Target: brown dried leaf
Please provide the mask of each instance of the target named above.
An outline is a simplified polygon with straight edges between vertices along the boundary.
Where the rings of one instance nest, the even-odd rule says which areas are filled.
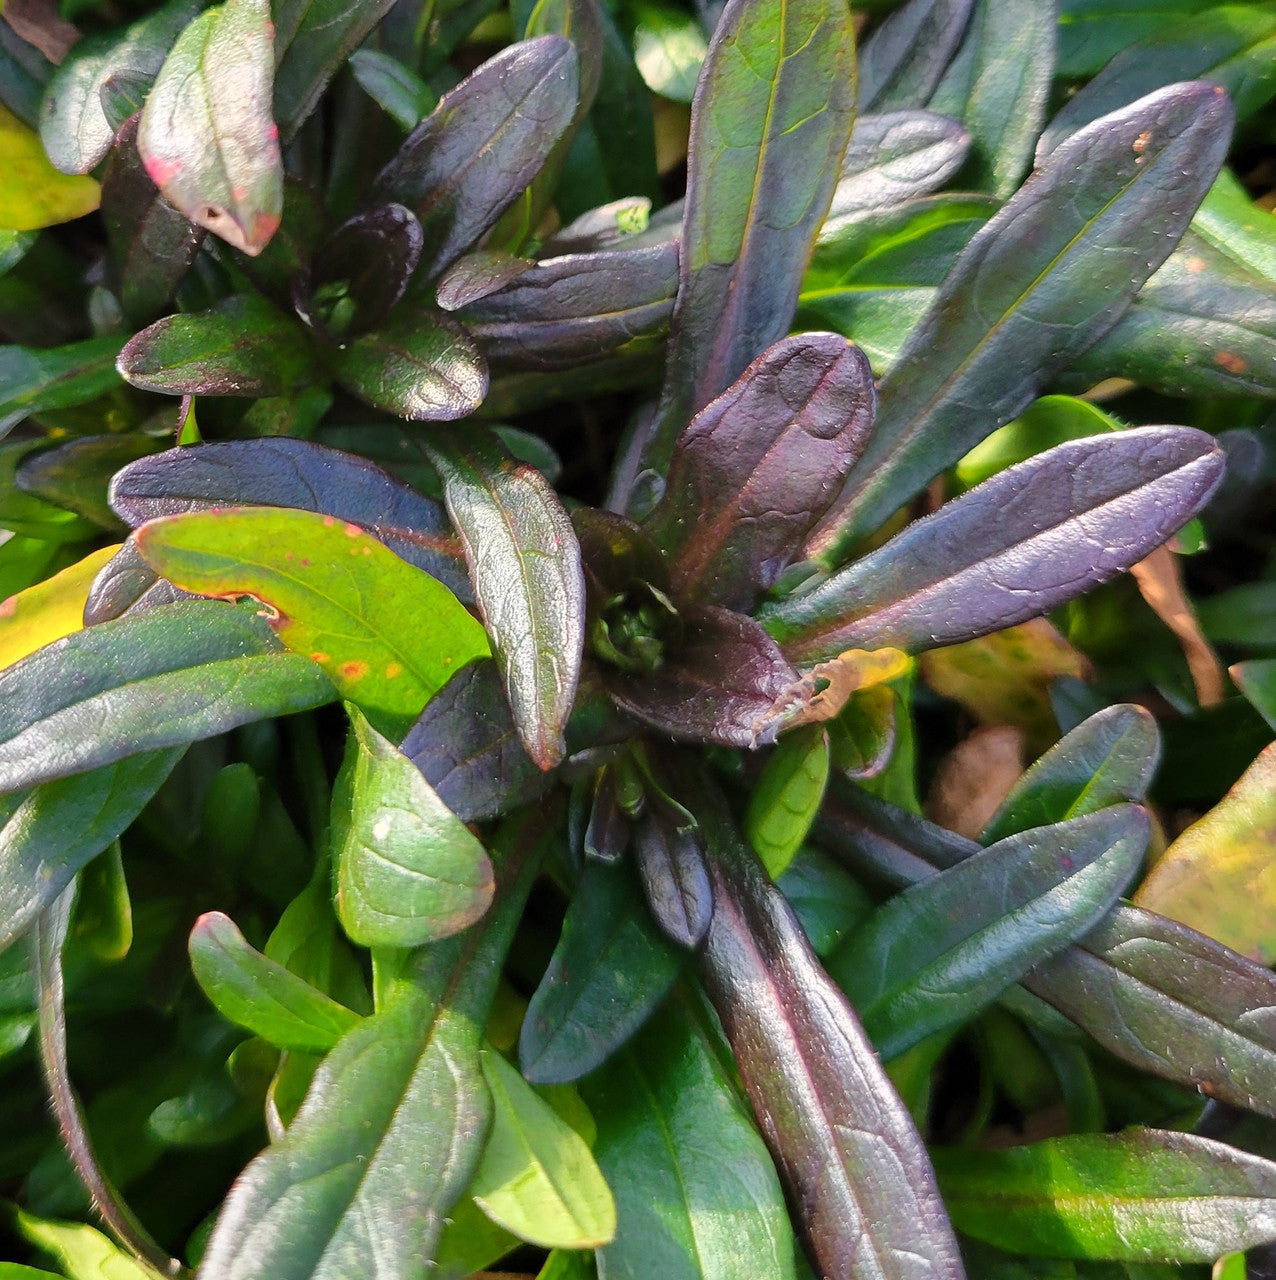
[[[880,685],[896,678],[908,671],[911,661],[908,655],[893,647],[874,650],[850,649],[828,661],[820,663],[787,687],[776,700],[768,719],[779,724],[779,730],[787,731],[800,725],[827,721],[838,715],[857,691]]]
[[[1026,737],[1023,730],[1013,725],[979,727],[941,761],[927,799],[926,812],[931,821],[968,838],[976,840],[996,812],[1025,768]]]

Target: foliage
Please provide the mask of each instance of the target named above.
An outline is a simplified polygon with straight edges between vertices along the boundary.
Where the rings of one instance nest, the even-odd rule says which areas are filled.
[[[1268,4],[1007,0],[695,0],[224,0],[223,4],[21,0],[0,23],[0,781],[0,1176],[10,1209],[0,1277],[189,1275],[202,1280],[456,1280],[492,1268],[550,1279],[793,1280],[1143,1280],[1263,1277],[1276,1265],[1276,884],[1270,871],[1275,713],[1276,231],[1271,221],[1275,19]]]

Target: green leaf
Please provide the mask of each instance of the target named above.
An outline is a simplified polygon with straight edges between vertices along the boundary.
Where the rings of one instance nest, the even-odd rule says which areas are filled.
[[[312,379],[317,356],[304,328],[258,295],[237,294],[206,312],[165,316],[131,338],[119,352],[117,369],[127,381],[141,389],[179,395],[196,394],[262,397],[279,395]]]
[[[1240,663],[1229,669],[1233,680],[1249,702],[1255,707],[1271,727],[1276,731],[1276,659],[1263,659]]]
[[[1127,805],[1014,835],[891,898],[859,928],[828,966],[863,1018],[865,1029],[886,1059],[899,1055],[929,1035],[971,1019],[1032,967],[1088,930],[1115,902],[1137,871],[1151,833],[1145,811]]]
[[[1121,802],[1142,802],[1160,759],[1160,735],[1154,717],[1145,708],[1132,704],[1118,704],[1091,716],[1038,759],[1014,785],[979,838],[987,846],[1023,830],[1088,814]]]
[[[976,234],[944,281],[934,305],[881,385],[876,429],[832,509],[807,546],[816,559],[833,564],[935,475],[1024,408],[1047,380],[1113,325],[1138,290],[1168,255],[1219,170],[1230,135],[1231,110],[1222,92],[1204,84],[1168,88],[1090,125],[1062,145],[1029,183]]]
[[[80,218],[98,208],[101,188],[97,181],[87,176],[68,176],[51,165],[35,132],[0,104],[0,164],[5,174],[5,182],[0,191],[0,230],[16,232],[32,231]]]
[[[288,647],[309,656],[329,674],[341,695],[373,717],[406,729],[432,695],[463,665],[490,652],[483,629],[440,582],[405,562],[359,526],[316,513],[265,507],[232,507],[219,512],[197,512],[149,521],[136,532],[137,546],[150,565],[182,589],[217,595],[252,595],[275,610],[274,629]],[[378,602],[394,600],[396,608],[386,611]]]
[[[392,0],[366,0],[353,4],[345,0],[278,0],[270,6],[274,24],[274,105],[284,143],[291,141],[303,121],[312,113],[331,78],[366,39],[392,6]]]
[[[647,87],[655,93],[678,102],[691,103],[699,74],[707,53],[708,46],[697,16],[692,12],[661,0],[641,0],[628,10],[633,22],[633,59]]]
[[[192,971],[201,988],[223,1016],[282,1049],[323,1054],[360,1021],[359,1016],[251,947],[231,920],[220,912],[202,914],[191,930],[189,945]]]
[[[822,802],[830,765],[829,736],[822,725],[808,725],[786,734],[768,760],[752,791],[743,824],[745,835],[761,858],[768,874],[775,880],[785,871],[805,839]]]
[[[96,535],[98,531],[94,525],[73,513],[26,492],[17,485],[17,473],[24,460],[37,451],[43,443],[40,437],[29,437],[23,440],[0,443],[0,529],[7,529],[22,535],[54,542],[81,542]]]
[[[1157,862],[1134,896],[1135,904],[1179,921],[1268,966],[1276,961],[1276,871],[1271,854],[1276,831],[1276,742],[1263,751],[1226,796],[1202,818],[1177,837]]]
[[[569,517],[551,484],[533,467],[513,461],[496,440],[473,432],[432,436],[425,447],[442,478],[448,513],[459,532],[480,613],[492,642],[507,697],[523,746],[543,771],[560,763],[566,749],[564,733],[575,700],[583,651],[585,619],[585,588],[579,545]]]
[[[437,97],[423,80],[400,62],[386,54],[370,48],[360,48],[350,57],[349,64],[356,81],[390,116],[406,130],[412,130],[437,104]]]
[[[1134,41],[1171,26],[1189,23],[1194,16],[1218,5],[1218,0],[1142,0],[1117,8],[1107,0],[1063,0],[1059,6],[1059,75],[1071,79],[1092,77],[1115,55]]]
[[[911,334],[933,303],[937,289],[961,251],[996,210],[995,202],[984,196],[944,195],[914,200],[859,216],[817,241],[799,296],[798,323],[804,327],[831,328],[860,344],[878,373],[885,373],[896,360]]]
[[[1010,466],[1015,465],[1064,442],[1122,429],[1122,424],[1093,404],[1070,396],[1050,395],[1036,400],[1016,418],[990,435],[967,454],[955,467],[955,476],[962,487],[973,487]]]
[[[676,439],[693,415],[729,387],[757,355],[788,332],[811,243],[829,207],[854,115],[855,74],[853,29],[847,0],[793,0],[781,6],[731,0],[717,25],[693,104],[678,292],[668,350],[666,379],[657,426],[645,449],[648,464],[664,472]]]
[[[268,0],[227,0],[188,23],[167,57],[147,98],[138,129],[137,144],[149,175],[172,205],[193,222],[209,230],[248,255],[258,255],[279,227],[283,206],[283,171],[278,131],[271,114],[274,61],[273,28]]]
[[[586,864],[548,967],[527,1008],[519,1039],[520,1061],[527,1078],[537,1083],[559,1083],[576,1080],[592,1071],[632,1036],[669,992],[682,965],[682,957],[655,926],[629,866],[609,866],[591,858]]]
[[[616,1208],[611,1192],[585,1142],[497,1051],[490,1049],[480,1053],[483,1075],[493,1097],[493,1123],[470,1193],[489,1218],[521,1238],[545,1248],[589,1249],[608,1244],[616,1233]]]
[[[408,420],[451,420],[471,414],[482,402],[488,391],[488,372],[484,355],[459,323],[441,311],[402,306],[375,332],[360,335],[337,353],[334,374],[341,385],[370,404]]]
[[[105,850],[130,826],[170,773],[181,754],[180,748],[139,754],[69,778],[46,782],[32,789],[0,795],[0,951],[25,932],[86,864]]]
[[[40,349],[14,345],[0,347],[0,437],[26,416],[50,410],[72,407],[88,402],[120,386],[115,360],[122,344],[118,337],[107,335],[52,348]]]
[[[861,50],[859,104],[863,111],[890,111],[924,106],[937,86],[966,29],[974,0],[906,0],[878,24]]]
[[[91,1226],[42,1218],[17,1210],[14,1219],[22,1236],[54,1257],[69,1280],[154,1280],[154,1273],[115,1245],[108,1237]],[[41,1276],[47,1273],[31,1272]]]
[[[307,659],[280,651],[265,622],[250,612],[210,601],[176,603],[73,633],[0,672],[0,793],[79,773],[146,751],[210,737],[250,721],[312,708],[333,699],[333,689],[321,671]]]
[[[971,134],[971,156],[961,175],[967,183],[1005,199],[1017,189],[1031,161],[1048,102],[1054,63],[1056,31],[1054,4],[1030,0],[984,0],[975,9],[962,46],[927,105],[928,109],[960,120]]]
[[[363,946],[416,947],[463,930],[484,914],[491,902],[494,885],[492,867],[481,843],[441,800],[414,764],[376,731],[355,708],[350,708],[352,727],[345,762],[333,791],[332,827],[338,916],[349,937]]]
[[[737,1280],[744,1275],[793,1280],[795,1247],[782,1192],[766,1147],[740,1105],[724,1067],[689,1018],[672,1011],[654,1021],[636,1042],[581,1084],[599,1126],[594,1154],[615,1195],[618,1221],[616,1239],[598,1252],[599,1272],[611,1280]]]
[[[874,905],[873,900],[851,875],[830,858],[811,846],[803,846],[777,883],[797,917],[816,954],[824,958],[857,926],[870,914]]]
[[[477,1167],[492,1108],[478,1060],[482,1031],[510,939],[543,852],[543,814],[508,824],[498,839],[498,901],[481,924],[463,934],[407,955],[379,1011],[345,1035],[323,1062],[288,1132],[248,1166],[215,1224],[197,1275],[203,1280],[393,1280],[423,1275],[434,1256],[446,1213],[463,1194]]]
[[[0,1280],[65,1280],[53,1273],[13,1263],[0,1263]]]
[[[85,38],[72,48],[49,82],[40,109],[40,139],[54,167],[67,174],[84,174],[95,168],[110,150],[116,131],[106,113],[101,90],[112,77],[128,73],[149,83],[159,72],[169,48],[202,8],[202,0],[173,0],[126,27]]]
[[[1076,1135],[997,1151],[943,1150],[936,1152],[936,1167],[953,1220],[963,1232],[1009,1251],[1041,1256],[1138,1261],[1213,1262],[1220,1254],[1276,1240],[1276,1164],[1197,1135],[1134,1128],[1118,1135]]]
[[[1192,230],[1204,241],[1242,267],[1276,283],[1276,216],[1251,201],[1245,190],[1229,169],[1224,168],[1192,220]]]

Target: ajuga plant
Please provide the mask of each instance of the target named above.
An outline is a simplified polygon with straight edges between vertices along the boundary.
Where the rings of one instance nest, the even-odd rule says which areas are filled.
[[[7,1277],[400,1280],[508,1272],[551,1280],[1029,1280],[1245,1280],[1276,1274],[1276,886],[1276,586],[1269,400],[1276,396],[1276,230],[1271,223],[1275,16],[1268,4],[912,0],[855,14],[844,0],[667,0],[173,1],[151,10],[89,0],[6,2],[0,26],[0,569],[0,1185]]]

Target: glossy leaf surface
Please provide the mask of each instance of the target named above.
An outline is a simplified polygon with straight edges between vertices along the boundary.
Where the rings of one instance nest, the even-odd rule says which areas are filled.
[[[800,728],[784,736],[764,767],[752,792],[743,822],[744,833],[771,877],[777,880],[787,868],[805,839],[822,801],[830,767],[830,750],[828,732],[822,726],[814,725]]]
[[[402,307],[378,330],[359,336],[337,354],[336,381],[372,405],[411,421],[453,420],[475,411],[488,392],[487,366],[478,347],[458,323],[441,311],[420,311]]]
[[[990,191],[1004,200],[1013,193],[1028,170],[1047,107],[1054,67],[1057,22],[1054,4],[1025,0],[987,0],[975,8],[962,47],[927,105],[930,109],[958,119],[970,133],[972,158],[963,175],[978,189]],[[1113,105],[1122,106],[1140,94],[1135,93]]]
[[[102,213],[111,253],[112,274],[118,288],[121,307],[129,319],[138,323],[150,321],[164,306],[192,264],[204,238],[204,232],[165,201],[146,171],[136,146],[138,121],[135,116],[122,127],[116,140],[102,184]]]
[[[461,670],[429,701],[404,740],[400,750],[411,759],[450,810],[465,822],[482,821],[540,797],[552,784],[552,778],[535,765],[521,743],[495,662],[480,659]]]
[[[180,748],[142,753],[65,779],[45,782],[29,790],[0,795],[0,950],[8,946],[26,931],[87,863],[104,851],[132,823],[169,774],[181,753]]]
[[[299,654],[306,654],[330,676],[338,691],[385,727],[408,724],[457,670],[490,650],[481,627],[442,584],[399,558],[358,525],[310,512],[262,507],[247,507],[163,517],[145,524],[136,534],[138,549],[154,569],[183,589],[214,595],[250,595],[266,603],[277,615],[272,624],[281,639]],[[388,614],[376,602],[394,598],[397,608]]]
[[[1145,811],[1126,805],[1012,836],[895,896],[868,919],[830,963],[829,969],[858,1010],[867,1032],[888,1060],[931,1034],[963,1022],[994,1000],[1033,965],[1081,935],[1111,907],[1136,874],[1151,832]]]
[[[391,7],[391,0],[373,0],[369,3],[350,4],[342,0],[284,0],[271,6],[274,28],[274,106],[285,143],[294,137],[301,123],[311,114],[330,79],[364,41]]]
[[[87,770],[151,749],[181,744],[212,736],[249,721],[311,708],[331,700],[334,689],[314,662],[280,651],[265,623],[247,611],[212,602],[190,602],[73,633],[0,673],[0,791],[8,791]]]
[[[259,505],[313,511],[364,527],[402,559],[437,578],[460,598],[469,600],[469,586],[460,555],[442,507],[363,457],[307,441],[289,439],[213,442],[164,451],[121,469],[111,481],[111,507],[133,527],[157,517],[222,506]]]
[[[203,6],[199,0],[173,0],[121,30],[80,41],[63,61],[48,84],[40,109],[40,138],[53,165],[65,173],[88,173],[107,155],[117,131],[107,116],[101,93],[109,78],[125,72],[144,77],[148,83],[158,74],[170,47]]]
[[[1135,1128],[1116,1135],[1074,1135],[994,1152],[942,1152],[935,1161],[955,1223],[966,1233],[1016,1252],[1048,1256],[1137,1261],[1214,1261],[1220,1254],[1276,1239],[1276,1164],[1196,1135]]]
[[[486,626],[520,738],[533,761],[546,771],[561,761],[565,750],[564,731],[573,706],[579,679],[585,627],[585,587],[579,547],[570,519],[552,486],[536,468],[512,460],[493,437],[471,433],[443,438],[425,445],[443,480],[447,509],[460,536],[479,611]]]
[[[745,1114],[717,1056],[688,1019],[671,1015],[656,1020],[648,1031],[581,1086],[598,1122],[596,1156],[616,1196],[619,1223],[615,1240],[596,1254],[600,1280],[646,1280],[655,1273],[670,1280],[732,1280],[755,1271],[780,1280],[793,1280],[795,1245],[775,1168],[756,1130]]]
[[[359,1016],[249,945],[233,922],[221,912],[210,912],[199,917],[190,933],[189,948],[192,970],[201,988],[222,1015],[281,1049],[323,1054],[360,1021]]]
[[[1068,100],[1041,136],[1037,151],[1039,158],[1049,155],[1069,135],[1100,117],[1176,81],[1209,81],[1227,91],[1240,118],[1246,117],[1276,93],[1276,73],[1273,69],[1273,54],[1276,50],[1276,15],[1266,8],[1229,5],[1129,45],[1108,63],[1098,75]]]
[[[668,351],[666,381],[658,428],[648,448],[648,461],[663,472],[677,437],[692,415],[729,387],[760,352],[788,331],[810,243],[829,206],[841,156],[849,140],[854,110],[854,41],[846,0],[800,0],[777,7],[730,0],[715,31],[693,104],[678,295]]]
[[[477,249],[458,258],[437,281],[435,288],[436,303],[446,311],[456,311],[487,298],[491,294],[504,289],[520,276],[537,265],[535,260],[492,249]]]
[[[1145,708],[1132,704],[1119,704],[1090,716],[1036,761],[1017,782],[979,838],[985,846],[1030,828],[1077,817],[1123,802],[1142,802],[1160,759],[1160,735],[1154,718]]]
[[[1222,456],[1210,438],[1183,428],[1140,428],[1117,436],[1073,441],[1001,473],[926,519],[914,523],[883,547],[837,573],[809,593],[763,609],[759,615],[792,659],[807,662],[828,658],[848,648],[892,646],[911,651],[965,640],[1013,625],[1057,606],[1142,559],[1201,508],[1222,477]]]
[[[547,969],[528,1006],[519,1037],[519,1059],[526,1078],[537,1083],[560,1083],[585,1077],[624,1045],[669,992],[681,967],[681,957],[655,928],[629,869],[590,861],[586,866],[564,920],[562,932]]]
[[[653,806],[651,810],[641,815],[634,826],[633,845],[640,876],[652,917],[666,936],[677,945],[690,949],[700,945],[709,926],[713,908],[712,893],[701,834],[683,813]]]
[[[572,44],[561,36],[543,36],[511,46],[487,62],[441,100],[437,108],[410,135],[376,180],[372,198],[402,202],[417,215],[425,235],[420,272],[427,278],[435,277],[481,237],[528,185],[574,114],[577,100],[577,58]]]
[[[372,48],[362,48],[355,51],[347,62],[357,83],[406,131],[411,131],[437,104],[437,97],[423,80],[401,62]]]
[[[235,295],[206,313],[169,315],[139,332],[125,344],[116,363],[120,374],[131,384],[146,390],[178,395],[197,394],[260,397],[278,395],[310,379],[316,359],[305,329],[257,295]]]
[[[121,345],[118,336],[106,335],[43,350],[12,344],[0,348],[0,437],[29,414],[83,404],[119,386],[119,376],[114,366]]]
[[[667,330],[678,280],[678,254],[676,244],[668,243],[644,248],[619,248],[602,253],[574,254],[546,259],[523,271],[506,287],[465,307],[462,317],[493,362],[508,368],[549,370],[570,367],[634,345],[650,344]]]
[[[483,1212],[519,1237],[546,1248],[585,1249],[598,1247],[611,1241],[616,1231],[616,1209],[612,1194],[583,1138],[543,1100],[499,1053],[491,1049],[481,1052],[482,1072],[493,1099],[493,1125],[470,1191]]]
[[[656,672],[609,672],[607,688],[617,705],[642,722],[678,739],[736,746],[753,746],[775,701],[793,681],[797,674],[770,637],[752,620],[727,610],[709,606],[683,610],[683,639]]]
[[[730,389],[703,409],[678,439],[668,475],[665,499],[644,525],[667,555],[673,589],[683,598],[743,611],[751,608],[794,557],[859,455],[871,427],[874,403],[871,371],[863,354],[837,335],[817,333],[785,338],[760,355]]]
[[[882,21],[865,42],[860,57],[859,105],[862,111],[914,108],[926,105],[962,39],[972,7],[972,0],[908,0]]]
[[[944,282],[932,308],[881,385],[876,429],[832,512],[811,540],[810,549],[828,563],[836,560],[938,472],[1024,408],[1044,382],[1111,327],[1145,281],[1170,252],[1220,167],[1229,139],[1232,113],[1223,94],[1209,85],[1195,84],[1166,89],[1091,125],[1068,141],[972,240]]]
[[[708,830],[715,910],[703,957],[704,982],[723,1026],[760,1125],[794,1203],[801,1205],[800,1227],[813,1258],[826,1277],[894,1276],[962,1277],[964,1273],[922,1142],[878,1061],[852,1009],[820,967],[791,909],[729,826],[729,814],[715,812]]]
[[[332,822],[337,914],[350,939],[366,947],[416,947],[460,932],[482,916],[491,902],[494,886],[492,866],[481,843],[447,807],[411,761],[371,727],[363,716],[352,710],[352,730],[342,771],[334,788]]]
[[[1219,804],[1175,839],[1140,886],[1133,900],[1140,906],[1181,922],[1267,966],[1276,959],[1276,882],[1273,878],[1271,848],[1276,829],[1276,747],[1273,743],[1255,761]]]
[[[828,215],[821,232],[821,240],[844,219],[861,215],[868,210],[892,207],[940,187],[959,170],[966,157],[970,143],[968,132],[956,121],[937,112],[913,110],[858,116],[846,149]]]
[[[170,203],[185,216],[249,255],[260,253],[279,226],[283,205],[283,173],[278,130],[271,115],[274,62],[274,34],[268,0],[227,0],[187,24],[164,63],[142,111],[136,142],[148,173]]]
[[[345,1035],[321,1065],[287,1134],[250,1164],[220,1213],[198,1271],[210,1280],[344,1280],[352,1274],[387,1280],[423,1275],[435,1253],[444,1218],[473,1177],[491,1115],[491,1100],[478,1062],[481,1035],[510,936],[535,873],[541,839],[530,819],[506,829],[501,844],[497,905],[478,928],[412,954],[389,991],[381,1009]],[[381,1232],[375,1224],[393,1221],[394,1231]]]

